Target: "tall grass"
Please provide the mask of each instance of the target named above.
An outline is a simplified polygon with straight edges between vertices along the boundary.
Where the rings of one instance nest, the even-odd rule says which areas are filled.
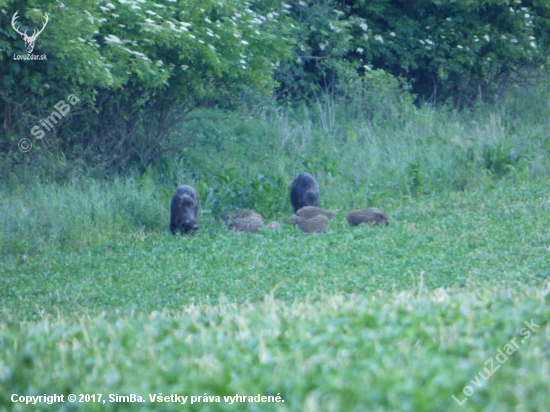
[[[252,207],[267,218],[278,218],[291,214],[288,196],[290,183],[298,173],[307,170],[317,178],[321,187],[321,206],[341,211],[383,205],[405,198],[448,190],[462,190],[488,184],[503,178],[520,181],[548,174],[550,170],[550,120],[546,114],[550,108],[550,92],[544,87],[513,90],[496,105],[480,105],[461,112],[446,107],[414,106],[409,92],[382,78],[369,93],[359,90],[337,100],[331,94],[319,95],[316,102],[289,107],[267,106],[263,117],[245,120],[204,120],[188,122],[181,131],[182,136],[193,136],[192,145],[184,146],[179,154],[162,160],[143,172],[131,169],[124,175],[107,180],[90,178],[82,164],[59,161],[48,169],[21,168],[10,175],[5,161],[2,168],[4,176],[11,177],[1,182],[0,213],[0,256],[25,255],[60,249],[77,249],[118,237],[127,232],[162,231],[167,229],[170,198],[178,184],[192,184],[198,189],[204,221],[223,211],[239,207]],[[53,182],[49,170],[65,170],[65,177]],[[378,102],[377,95],[387,96]]]

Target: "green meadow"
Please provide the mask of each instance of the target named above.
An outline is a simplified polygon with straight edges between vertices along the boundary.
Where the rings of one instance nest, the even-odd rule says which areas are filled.
[[[173,161],[103,180],[55,157],[47,171],[21,166],[3,179],[0,206],[0,411],[123,411],[541,411],[550,410],[550,255],[549,118],[539,115],[549,107],[548,95],[539,94],[536,107],[528,110],[520,92],[496,106],[483,105],[460,112],[407,105],[375,122],[346,121],[343,107],[302,109],[261,119],[191,123],[185,126],[200,142]],[[290,225],[289,186],[296,174],[306,169],[315,175],[321,185],[321,206],[338,212],[326,234],[306,235]],[[192,236],[172,236],[168,230],[170,198],[178,184],[194,184],[201,198],[200,230]],[[282,230],[253,234],[230,232],[218,220],[219,212],[246,206],[282,223]],[[348,211],[377,206],[392,219],[389,227],[348,227],[344,219]],[[61,395],[64,403],[25,405],[12,396]]]

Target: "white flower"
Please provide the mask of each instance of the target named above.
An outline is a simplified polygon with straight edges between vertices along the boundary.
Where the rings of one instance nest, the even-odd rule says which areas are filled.
[[[105,6],[112,10],[114,10],[116,7],[111,3],[107,3]]]
[[[530,18],[531,17],[530,14],[526,13],[525,16],[525,18]]]
[[[530,41],[531,40],[535,40],[535,37],[533,36],[529,36]]]
[[[514,43],[518,43],[518,40],[516,39],[512,39],[511,42]]]
[[[449,17],[445,19],[450,22],[451,21],[453,20]]]
[[[484,38],[488,43],[490,41],[490,37],[487,35],[485,35]]]
[[[186,70],[190,67],[186,65],[183,65],[179,67],[181,68],[181,69],[185,71]]]
[[[490,61],[488,62],[492,61],[492,58],[491,57],[487,57],[487,61]]]
[[[516,11],[511,7],[510,8],[510,12],[513,13]]]
[[[110,9],[106,7],[100,6],[99,5],[100,9],[104,12],[106,12],[110,11]]]
[[[119,44],[122,44],[122,41],[116,36],[111,34],[104,38],[108,42]]]
[[[369,39],[369,36],[366,34],[365,34],[361,37],[366,41],[370,40]]]
[[[213,22],[209,19],[208,18],[207,16],[204,20],[204,21],[208,23],[212,23]]]
[[[145,13],[150,15],[153,16],[154,16],[158,14],[154,12],[149,10],[146,10]]]
[[[359,26],[363,31],[367,31],[368,27],[368,26],[365,22],[361,22],[359,25]]]
[[[420,40],[418,41],[422,44],[425,44],[424,40]]]
[[[461,45],[457,45],[457,48],[462,49],[463,49],[463,46]]]
[[[363,53],[364,49],[360,47],[355,50],[360,53]]]
[[[246,65],[246,61],[241,59],[240,62],[240,63],[244,65],[245,63]]]
[[[248,45],[249,43],[247,41],[243,40],[240,42],[245,45]]]
[[[366,69],[364,70],[371,71],[372,70],[370,66],[366,65],[365,65],[362,67]]]
[[[431,46],[425,46],[425,49],[430,50],[432,49]]]
[[[144,60],[148,61],[149,59],[142,53],[131,50],[124,47],[122,49],[128,52],[129,53],[139,57],[143,59]]]
[[[530,42],[530,46],[533,48],[536,48],[537,47],[535,43],[536,42]]]
[[[325,50],[326,47],[325,44],[321,43],[319,43],[319,47],[321,50]]]
[[[155,21],[151,19],[147,18],[146,20],[145,18],[145,22],[152,24],[156,22]]]
[[[381,35],[376,35],[375,34],[374,39],[377,41],[383,44],[384,42],[384,41]]]
[[[431,40],[427,39],[426,38],[425,42],[430,45],[433,45],[433,42]]]
[[[391,32],[388,34],[392,37],[395,37],[397,35],[393,32]]]

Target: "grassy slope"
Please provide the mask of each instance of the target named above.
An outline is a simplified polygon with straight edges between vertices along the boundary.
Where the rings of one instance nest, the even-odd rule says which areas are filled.
[[[0,378],[4,408],[13,407],[6,396],[11,394],[74,393],[136,393],[147,397],[151,393],[190,395],[281,394],[285,404],[230,405],[223,402],[190,406],[164,404],[166,410],[286,410],[300,411],[403,410],[544,410],[548,408],[550,327],[549,291],[550,195],[546,181],[517,184],[502,180],[492,187],[460,193],[448,192],[387,205],[393,224],[386,228],[346,228],[339,213],[328,234],[306,236],[293,229],[257,234],[229,233],[216,222],[205,222],[197,236],[175,238],[166,233],[127,233],[114,240],[78,251],[51,251],[44,256],[3,260],[0,295],[4,311],[0,347]],[[532,319],[541,327],[479,388],[472,383],[488,358],[497,354]],[[463,399],[462,388],[469,383],[475,393],[460,409],[450,395]],[[100,405],[80,404],[80,410],[120,410],[122,404]],[[153,410],[160,405],[147,402],[142,404],[122,405],[122,409]]]
[[[498,411],[545,411],[550,405],[548,394],[550,378],[549,351],[550,285],[526,285],[521,282],[480,282],[461,287],[441,288],[431,291],[420,287],[404,292],[380,292],[350,296],[333,295],[311,302],[301,300],[293,303],[267,298],[262,302],[238,306],[223,299],[216,305],[188,305],[181,311],[154,312],[149,315],[123,316],[114,321],[101,317],[52,317],[36,323],[5,323],[0,341],[0,390],[5,410],[10,410],[7,396],[11,394],[73,393],[138,394],[146,398],[148,402],[137,404],[76,404],[79,410],[159,410],[160,405],[149,402],[148,394],[211,395],[252,395],[281,395],[285,404],[248,404],[230,405],[225,402],[193,405],[163,404],[163,410],[381,411],[386,410],[414,411],[473,410]],[[479,388],[473,383],[489,357],[494,357],[514,338],[519,347],[486,382],[478,377]],[[528,337],[519,335],[524,322],[532,320],[541,327]],[[474,393],[461,408],[451,398],[463,399],[462,390],[465,385],[473,386]],[[44,407],[32,410],[55,410]]]
[[[433,112],[394,101],[397,111],[369,125],[362,119],[348,119],[348,106],[262,121],[191,124],[186,132],[204,145],[185,149],[180,159],[139,176],[109,182],[74,178],[66,185],[44,184],[23,167],[0,185],[0,410],[59,410],[58,406],[21,406],[8,401],[13,392],[24,395],[90,393],[203,395],[281,395],[286,403],[237,405],[117,404],[66,404],[62,410],[187,410],[368,411],[387,410],[428,411],[549,411],[550,289],[550,191],[548,183],[550,141],[549,92],[515,101],[506,101],[493,111],[482,108],[469,113]],[[211,217],[223,209],[245,206],[285,222],[289,218],[288,183],[305,168],[313,172],[321,185],[323,206],[339,211],[329,233],[307,237],[285,224],[282,231],[256,234],[229,233]],[[176,184],[194,183],[202,198],[201,231],[192,237],[172,237],[167,230],[167,206]],[[389,213],[393,223],[388,228],[348,227],[342,221],[348,210],[365,207],[365,200]],[[513,339],[524,339],[519,348],[487,382],[475,376],[486,366],[484,362]],[[527,320],[541,325],[528,340],[519,335]],[[475,392],[461,408],[450,397],[460,399],[465,384]],[[82,170],[65,165],[60,173],[79,176]]]
[[[549,223],[550,194],[544,182],[518,185],[503,180],[493,189],[461,193],[451,192],[386,206],[393,223],[388,228],[371,228],[363,225],[350,230],[343,221],[345,211],[340,212],[332,223],[330,232],[324,235],[306,236],[286,224],[283,231],[258,234],[230,233],[220,224],[206,221],[196,235],[189,237],[173,237],[167,231],[148,234],[128,233],[115,240],[77,251],[50,251],[43,255],[7,260],[1,263],[4,275],[0,279],[0,293],[5,311],[18,318],[35,317],[41,311],[66,314],[78,313],[91,314],[118,309],[130,314],[133,309],[146,310],[178,309],[191,302],[213,303],[221,293],[236,302],[261,299],[267,294],[289,301],[307,294],[373,292],[377,290],[406,290],[421,281],[429,288],[463,283],[467,280],[520,280],[526,282],[547,278],[550,272]]]

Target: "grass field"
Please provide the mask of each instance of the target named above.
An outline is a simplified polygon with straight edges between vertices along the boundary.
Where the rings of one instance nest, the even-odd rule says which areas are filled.
[[[65,410],[158,410],[160,404],[150,402],[149,394],[204,396],[220,396],[220,402],[162,403],[162,410],[276,410],[334,411],[387,410],[435,411],[448,410],[541,411],[549,408],[550,290],[550,192],[545,180],[519,184],[504,180],[490,186],[465,192],[447,192],[385,205],[393,223],[385,228],[347,227],[340,211],[328,233],[308,236],[285,224],[283,231],[252,234],[227,232],[221,224],[205,218],[200,231],[191,237],[173,237],[166,231],[121,233],[117,239],[79,250],[51,250],[41,256],[7,256],[1,261],[0,296],[3,310],[0,358],[3,410],[30,410],[10,402],[11,393],[27,395],[102,393],[107,404],[64,404]],[[475,377],[484,372],[489,357],[494,357],[515,337],[520,347],[487,381]],[[281,396],[285,403],[228,403],[223,395]],[[107,394],[132,395],[144,396],[146,403],[109,403]],[[525,338],[525,320],[540,326]],[[53,406],[42,405],[31,410],[54,410]],[[467,401],[460,408],[451,396]]]
[[[495,113],[454,114],[413,109],[391,124],[331,123],[313,118],[297,122],[289,118],[227,125],[205,143],[204,152],[187,153],[172,166],[160,165],[139,175],[119,176],[108,181],[80,176],[81,171],[68,169],[68,181],[55,183],[27,177],[30,169],[19,169],[0,185],[0,411],[310,411],[550,411],[550,250],[549,121],[546,115],[536,124],[527,111],[498,108]],[[327,234],[306,235],[289,225],[288,185],[297,171],[313,170],[321,185],[322,205],[338,212]],[[168,232],[169,204],[175,185],[193,183],[201,197],[200,231],[191,236],[173,236]],[[230,232],[215,219],[220,211],[239,206],[250,207],[282,223],[282,230],[251,234]],[[348,227],[344,219],[348,211],[368,206],[380,207],[391,219],[390,227]],[[64,403],[24,405],[22,396],[64,395]],[[217,126],[206,124],[192,133],[212,137]],[[550,106],[548,97],[533,112]],[[203,172],[190,173],[199,164]]]

